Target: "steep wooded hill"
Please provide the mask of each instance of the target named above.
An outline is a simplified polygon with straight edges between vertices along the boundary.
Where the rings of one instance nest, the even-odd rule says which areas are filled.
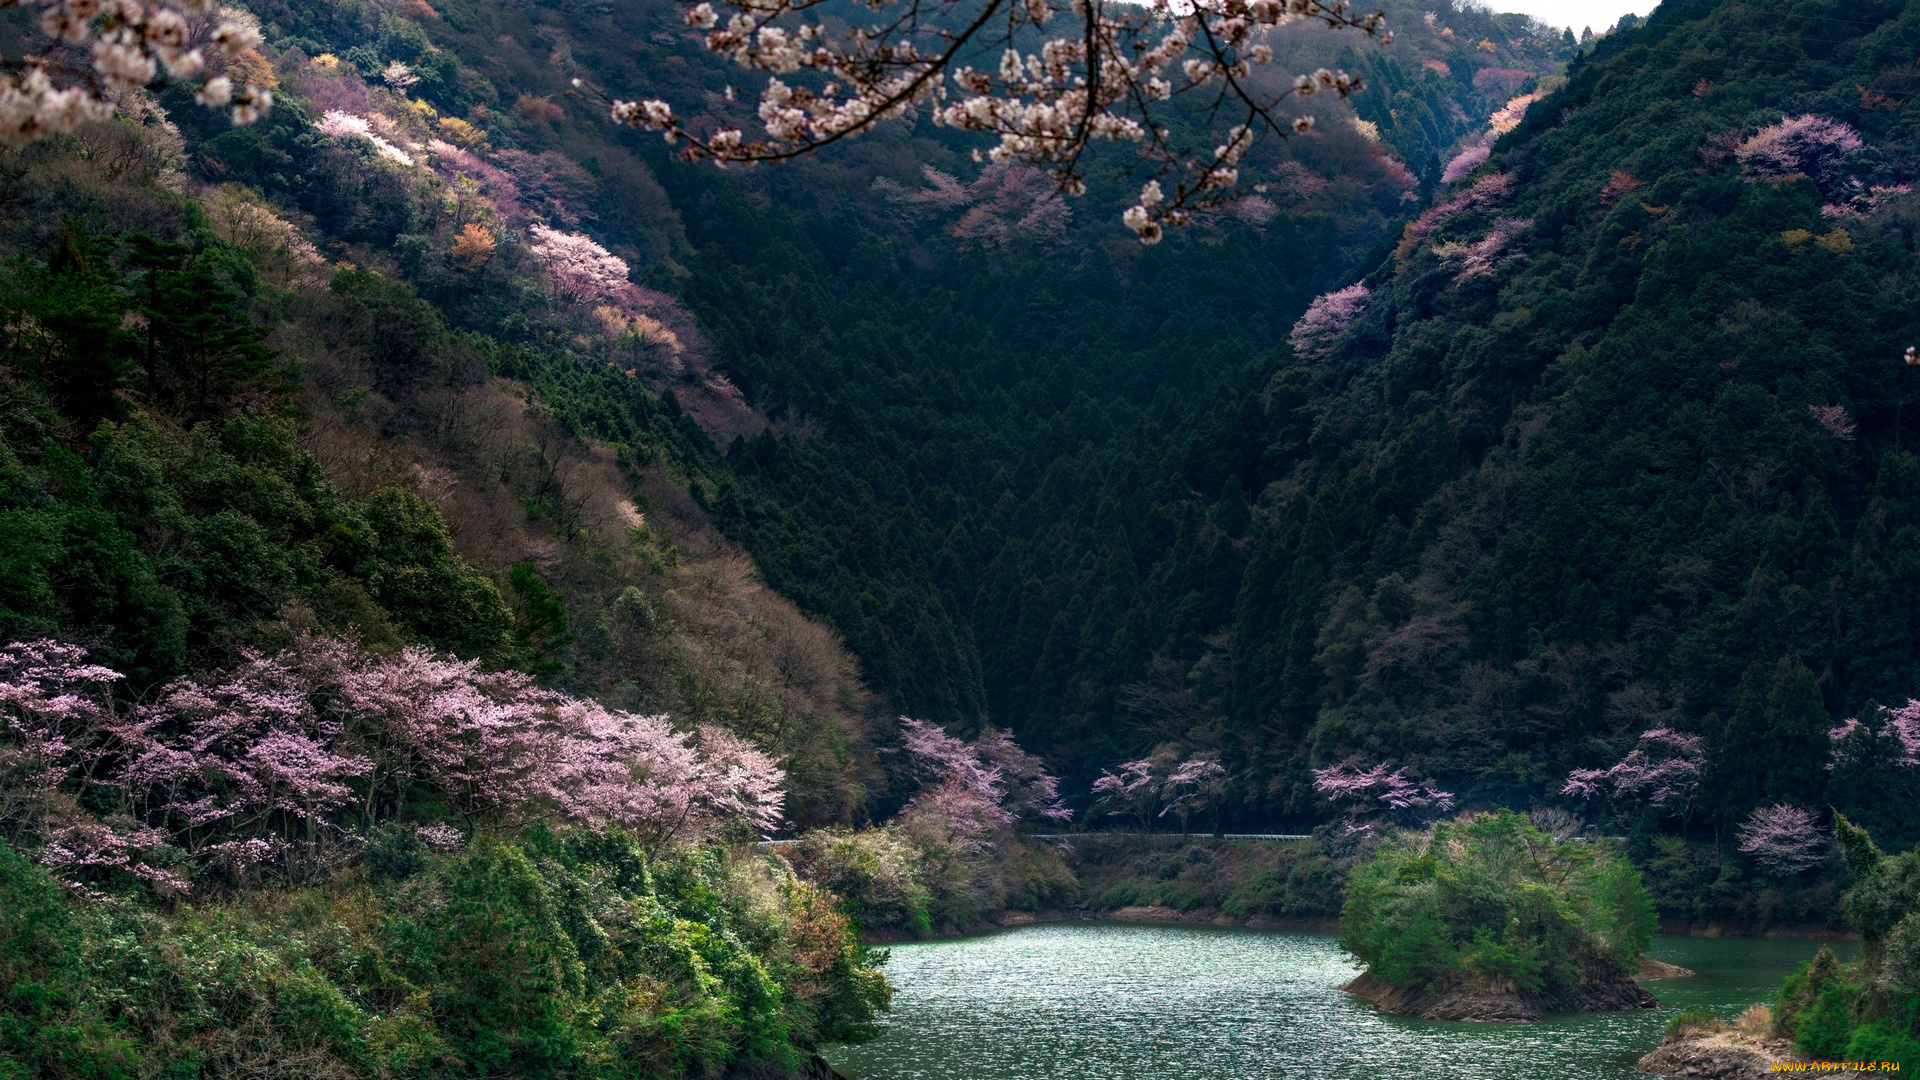
[[[793,167],[719,173],[671,163],[657,139],[619,130],[567,93],[574,76],[623,94],[660,94],[722,114],[739,108],[719,92],[735,74],[696,49],[671,5],[552,8],[452,2],[428,6],[258,5],[285,94],[351,144],[356,121],[419,164],[410,175],[389,155],[369,177],[277,165],[338,155],[284,117],[251,134],[205,133],[204,157],[305,212],[357,254],[432,300],[458,328],[522,347],[512,362],[569,432],[647,456],[664,451],[695,501],[751,553],[771,584],[843,634],[870,684],[896,709],[972,726],[988,719],[1029,730],[1087,766],[1142,741],[1114,728],[1118,688],[1140,681],[1161,653],[1189,664],[1223,625],[1242,563],[1247,463],[1221,456],[1225,438],[1256,393],[1306,300],[1392,236],[1455,147],[1485,128],[1486,117],[1558,65],[1570,43],[1537,36],[1524,20],[1443,7],[1430,22],[1414,6],[1396,7],[1402,43],[1381,54],[1340,36],[1297,26],[1276,43],[1288,69],[1345,64],[1375,81],[1354,112],[1329,103],[1318,135],[1268,150],[1269,190],[1149,253],[1116,225],[1131,162],[1113,156],[1108,188],[1066,203],[1032,170],[976,167],[952,136],[902,125]],[[604,341],[585,309],[555,322],[508,285],[530,227],[585,232],[686,306],[649,291],[633,311],[673,334],[615,359],[728,450],[723,461],[655,434],[661,416],[583,358],[548,349],[560,327]],[[402,212],[374,191],[423,183],[473,201],[502,254],[478,268],[458,248],[467,210]],[[382,85],[381,72],[399,61],[416,81],[399,90]]]
[[[1699,819],[1728,825],[1762,802],[1837,800],[1910,835],[1911,813],[1849,781],[1825,792],[1826,726],[1877,701],[1901,705],[1914,693],[1920,644],[1915,435],[1904,409],[1917,373],[1903,354],[1915,336],[1914,69],[1920,14],[1904,4],[1684,2],[1665,3],[1643,28],[1608,38],[1467,177],[1409,226],[1397,252],[1365,277],[1372,298],[1275,372],[1259,396],[1264,431],[1235,445],[1262,464],[1245,481],[1259,496],[1248,563],[1218,655],[1220,715],[1270,771],[1269,805],[1304,813],[1311,803],[1303,765],[1356,754],[1410,761],[1482,798],[1518,803],[1555,794],[1570,767],[1615,761],[1642,731],[1666,725],[1706,736],[1708,763]]]

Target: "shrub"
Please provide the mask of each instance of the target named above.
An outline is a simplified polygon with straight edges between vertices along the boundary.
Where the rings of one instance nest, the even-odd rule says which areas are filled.
[[[1666,1036],[1669,1040],[1724,1031],[1727,1026],[1720,1017],[1708,1010],[1690,1007],[1682,1010],[1670,1018],[1665,1027]]]
[[[895,830],[854,830],[830,828],[812,831],[789,851],[793,862],[813,883],[842,897],[843,909],[861,928],[882,931],[906,931],[917,937],[930,936],[930,892],[917,877],[919,856],[911,844]]]
[[[141,1056],[127,1038],[88,1006],[82,928],[60,887],[48,873],[0,843],[0,1078],[25,1080],[29,1077],[87,1077],[91,1080],[128,1080],[143,1073]]]
[[[433,993],[436,1022],[457,1052],[484,1074],[504,1071],[534,1077],[558,1074],[579,1049],[571,1021],[584,990],[584,974],[575,945],[560,925],[554,901],[545,880],[524,852],[501,843],[480,844],[446,874],[447,901],[435,919]]]
[[[1856,1061],[1899,1062],[1903,1068],[1920,1066],[1920,1039],[1916,1039],[1909,1025],[1891,1020],[1882,1020],[1866,1024],[1856,1029],[1847,1042],[1841,1060]]]
[[[249,1061],[316,1076],[364,1075],[413,1080],[491,1075],[576,1077],[580,1080],[674,1080],[685,1077],[787,1075],[822,1041],[869,1038],[891,991],[828,894],[795,879],[778,858],[682,847],[649,856],[622,834],[531,831],[514,840],[483,837],[458,856],[423,856],[409,876],[372,890],[354,873],[317,888],[252,890],[159,913],[128,902],[75,906],[44,870],[0,845],[0,1079],[89,1080],[215,1074]]]
[[[1602,845],[1556,844],[1519,814],[1504,810],[1441,823],[1427,837],[1387,844],[1350,878],[1341,920],[1341,945],[1366,964],[1372,976],[1396,986],[1527,990],[1630,974],[1653,932],[1654,912],[1636,873],[1621,855]]]

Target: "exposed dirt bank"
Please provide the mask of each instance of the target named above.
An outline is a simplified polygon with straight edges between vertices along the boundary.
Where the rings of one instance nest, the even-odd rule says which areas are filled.
[[[1788,1042],[1733,1031],[1670,1037],[1662,1046],[1641,1058],[1636,1065],[1636,1070],[1650,1075],[1699,1077],[1714,1080],[1759,1080],[1779,1075],[1773,1063],[1802,1062],[1806,1060],[1794,1055]],[[1822,1072],[1818,1075],[1844,1078],[1862,1075],[1852,1071]]]
[[[1558,1013],[1605,1011],[1657,1007],[1658,1001],[1629,978],[1528,993],[1518,992],[1492,993],[1403,989],[1388,985],[1364,973],[1342,988],[1374,1004],[1386,1012],[1422,1019],[1476,1022],[1531,1022]]]
[[[1636,978],[1637,983],[1692,976],[1697,973],[1689,969],[1642,956],[1640,960],[1640,970]]]

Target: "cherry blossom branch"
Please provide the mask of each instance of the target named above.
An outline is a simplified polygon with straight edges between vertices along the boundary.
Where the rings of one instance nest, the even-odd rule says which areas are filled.
[[[50,41],[38,55],[0,59],[0,142],[16,146],[71,130],[82,122],[105,119],[114,112],[113,96],[145,88],[160,79],[193,91],[196,102],[210,107],[230,106],[234,124],[253,124],[272,106],[272,94],[267,88],[250,84],[236,88],[228,77],[213,70],[209,63],[236,59],[261,44],[260,31],[243,18],[213,20],[211,0],[30,0],[39,13],[38,28]]]
[[[1299,77],[1279,94],[1261,94],[1249,77],[1274,59],[1264,38],[1272,28],[1303,19],[1391,42],[1384,14],[1355,15],[1348,0],[1153,0],[1143,7],[1114,0],[1072,0],[1068,11],[1081,22],[1078,35],[1051,37],[1033,52],[1018,47],[1022,31],[1038,32],[1056,13],[1049,0],[986,0],[956,29],[939,24],[971,0],[867,0],[875,13],[900,3],[892,21],[868,28],[852,27],[836,42],[824,23],[804,19],[822,0],[724,0],[732,13],[724,25],[711,1],[687,8],[686,23],[704,34],[706,49],[769,76],[756,110],[767,137],[753,140],[737,126],[697,133],[664,99],[624,100],[577,79],[574,87],[624,125],[660,132],[689,161],[752,163],[790,160],[871,130],[884,120],[925,111],[936,125],[997,136],[997,144],[975,156],[999,164],[1018,161],[1050,170],[1061,191],[1072,196],[1086,191],[1084,155],[1098,141],[1137,143],[1160,170],[1122,220],[1146,243],[1158,242],[1166,225],[1186,225],[1194,211],[1232,201],[1241,165],[1258,129],[1282,137],[1312,129],[1311,115],[1283,119],[1276,112],[1285,101],[1331,90],[1343,99],[1362,87],[1359,78],[1325,69]],[[1229,100],[1244,106],[1244,116],[1212,154],[1183,162],[1157,118],[1168,99],[1212,87],[1211,117]],[[982,70],[965,60],[1003,50],[996,70]],[[923,52],[915,40],[931,36],[941,43],[932,53]],[[1158,180],[1178,171],[1170,198]]]

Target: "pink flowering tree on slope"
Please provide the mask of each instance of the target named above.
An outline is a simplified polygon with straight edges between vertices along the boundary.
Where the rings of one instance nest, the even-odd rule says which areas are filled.
[[[1764,867],[1777,875],[1792,876],[1824,864],[1829,859],[1830,839],[1812,812],[1796,806],[1782,804],[1755,809],[1737,830],[1739,850],[1752,856]]]
[[[971,744],[951,735],[934,723],[901,717],[902,735],[909,766],[922,787],[900,814],[909,832],[971,852],[986,848],[990,834],[1010,827],[1017,822],[1056,823],[1071,820],[1071,812],[1060,799],[1057,779],[1046,771],[1038,758],[1020,749],[1005,730],[989,728]]]
[[[1804,174],[1827,192],[1835,190],[1842,180],[1845,159],[1864,145],[1858,134],[1850,125],[1813,115],[1790,117],[1763,129],[1737,146],[1733,154],[1749,175],[1759,178],[1776,179]]]
[[[1043,245],[1064,243],[1072,217],[1071,209],[1055,185],[1044,173],[1027,165],[989,165],[973,183],[963,184],[954,176],[927,165],[922,168],[927,186],[914,190],[885,177],[876,178],[872,189],[889,203],[895,217],[911,221],[964,210],[946,231],[967,246],[976,246],[988,251],[1003,250],[1020,240]]]
[[[782,771],[768,756],[723,730],[677,733],[663,717],[627,713],[539,688],[524,674],[482,672],[474,662],[441,659],[416,648],[387,659],[364,656],[336,638],[308,638],[281,655],[253,655],[216,680],[176,680],[144,706],[119,708],[109,692],[118,674],[89,664],[74,646],[42,641],[0,649],[0,829],[50,865],[76,875],[121,868],[167,889],[185,890],[190,867],[237,877],[262,868],[297,874],[311,872],[377,824],[402,818],[408,793],[425,785],[467,830],[509,829],[540,820],[631,831],[650,844],[699,839],[735,821],[763,831],[778,824],[784,796]]]
[[[1297,357],[1312,362],[1322,362],[1328,357],[1356,318],[1363,312],[1372,295],[1364,283],[1356,283],[1342,289],[1325,294],[1315,299],[1290,332],[1289,341]]]
[[[1899,708],[1882,708],[1868,713],[1866,721],[1852,716],[1829,730],[1836,766],[1869,766],[1883,762],[1902,768],[1920,767],[1920,700],[1910,700]]]
[[[1383,13],[1359,15],[1346,0],[1228,0],[1198,8],[1162,0],[1137,5],[1110,0],[870,0],[874,23],[834,29],[821,19],[822,0],[704,0],[685,9],[686,24],[704,35],[706,49],[768,77],[756,104],[760,136],[727,122],[695,125],[664,100],[619,100],[597,91],[616,122],[659,132],[688,159],[724,163],[777,161],[813,152],[893,119],[927,113],[936,125],[987,135],[996,141],[982,156],[997,164],[1021,162],[1050,171],[1064,194],[1084,193],[1087,150],[1098,142],[1135,143],[1159,169],[1122,220],[1147,244],[1159,240],[1163,226],[1186,224],[1194,210],[1235,200],[1242,160],[1258,135],[1286,136],[1311,129],[1311,115],[1281,115],[1288,102],[1328,91],[1343,98],[1361,87],[1358,78],[1324,69],[1290,79],[1267,70],[1274,57],[1268,33],[1285,22],[1305,19],[1391,41]],[[1171,143],[1166,113],[1176,96],[1222,118],[1230,125],[1211,152],[1191,153]]]
[[[1896,708],[1871,707],[1829,729],[1832,782],[1836,789],[1872,793],[1872,801],[1890,809],[1920,798],[1920,700],[1911,700]],[[1873,809],[1858,804],[1848,809],[1849,817],[1860,815],[1869,821],[1875,817]]]
[[[1107,816],[1131,818],[1147,829],[1170,816],[1177,820],[1181,832],[1186,833],[1191,817],[1220,808],[1230,776],[1225,768],[1212,755],[1197,755],[1184,759],[1163,747],[1161,753],[1117,766],[1117,771],[1105,770],[1092,786],[1097,808]]]
[[[1443,171],[1441,179],[1443,183],[1452,184],[1464,179],[1491,158],[1491,142],[1481,142],[1470,146],[1448,161]]]
[[[628,264],[583,234],[563,232],[538,223],[530,227],[530,248],[546,267],[558,291],[567,298],[584,303],[602,303],[616,301],[631,288]]]
[[[1513,190],[1512,178],[1508,173],[1495,172],[1483,175],[1466,188],[1443,202],[1424,211],[1404,228],[1402,240],[1396,248],[1396,257],[1404,259],[1412,255],[1435,229],[1458,219],[1487,213],[1497,209],[1507,201]]]
[[[122,812],[100,815],[84,812],[72,796],[72,789],[84,789],[99,767],[100,748],[117,716],[110,703],[112,685],[122,679],[117,671],[86,663],[84,650],[48,640],[8,647],[0,656],[0,779],[0,834],[21,847],[38,843],[41,862],[69,877],[90,877],[119,871],[132,872],[166,893],[186,890],[186,877],[162,864],[169,835]]]
[[[190,91],[201,105],[230,108],[234,124],[252,124],[271,106],[271,91],[253,84],[236,87],[224,71],[226,63],[261,44],[260,32],[245,18],[214,18],[215,5],[203,0],[30,0],[21,5],[37,13],[37,29],[46,42],[38,52],[0,60],[0,143],[17,146],[71,130],[83,122],[108,119],[115,112],[114,98],[160,83]]]
[[[1663,727],[1643,732],[1630,752],[1620,761],[1605,769],[1578,769],[1571,772],[1560,793],[1584,800],[1610,798],[1618,811],[1625,813],[1644,805],[1681,820],[1683,829],[1690,818],[1705,761],[1705,739]]]
[[[1331,806],[1345,814],[1349,833],[1370,830],[1375,820],[1428,818],[1451,810],[1455,802],[1453,793],[1418,784],[1407,776],[1404,768],[1390,770],[1385,762],[1365,768],[1347,762],[1313,770],[1315,791]]]

